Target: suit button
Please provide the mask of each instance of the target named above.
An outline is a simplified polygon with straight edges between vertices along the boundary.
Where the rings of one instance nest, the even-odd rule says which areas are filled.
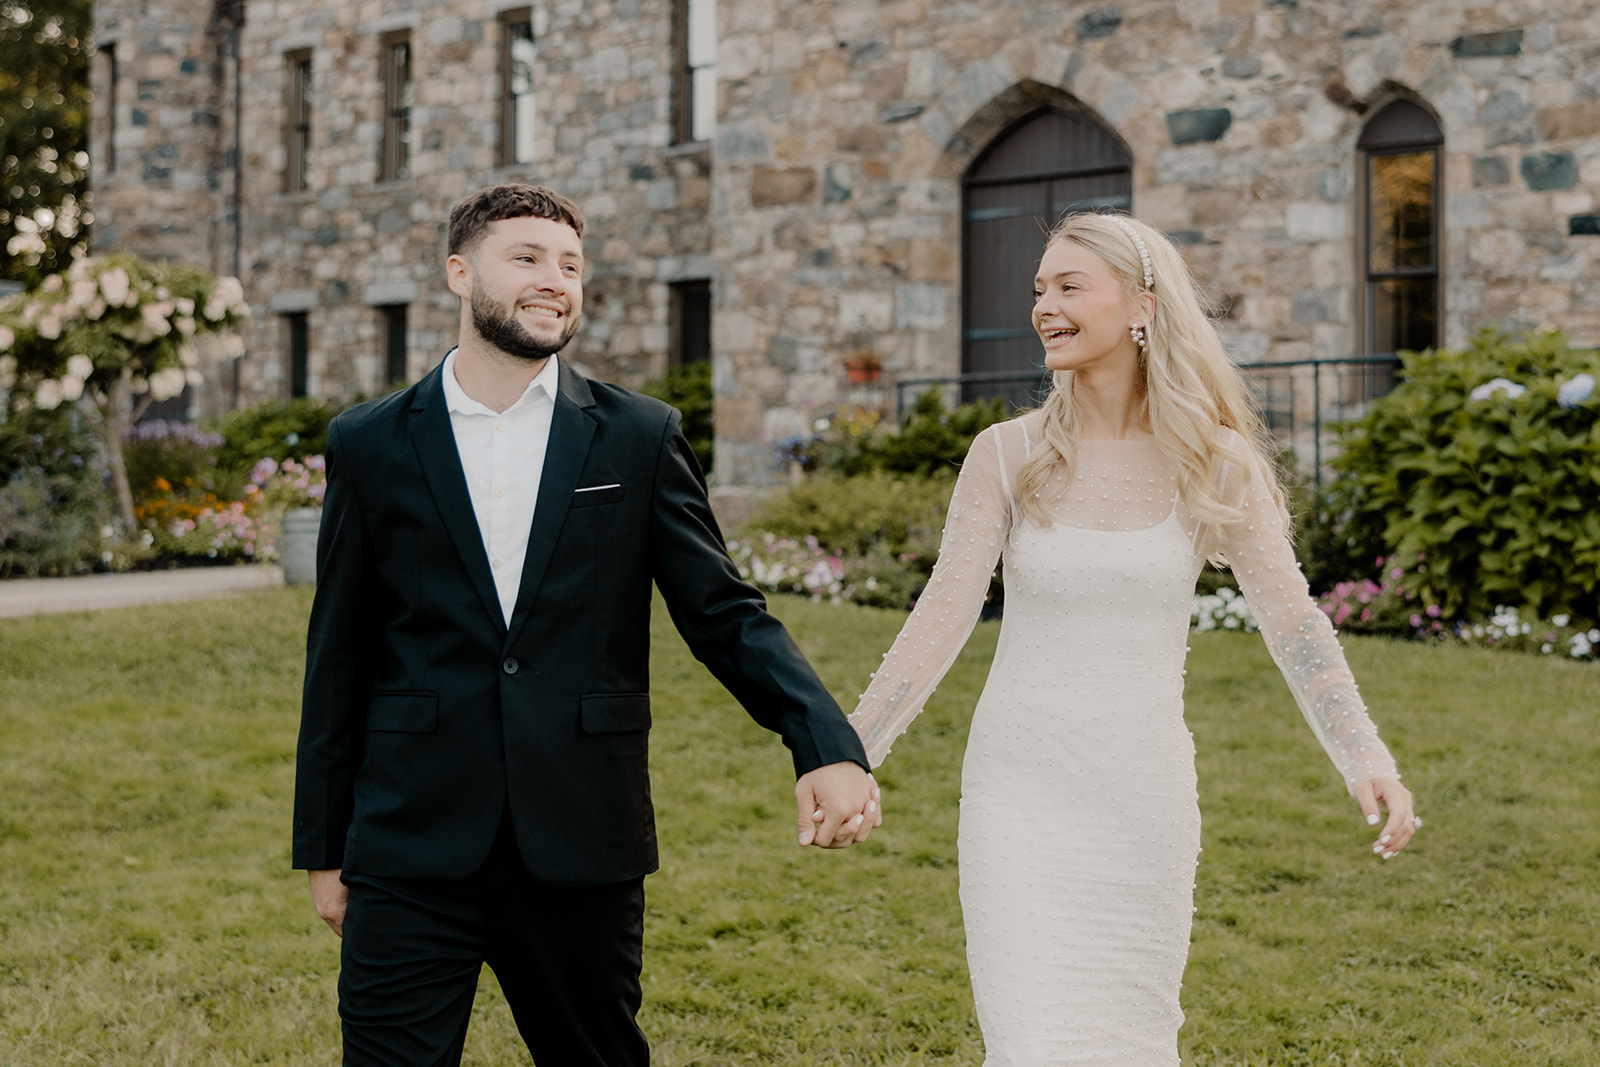
[[[520,665],[517,659],[513,657],[509,657],[504,660],[502,667],[503,671],[508,675],[514,675],[520,669]]]

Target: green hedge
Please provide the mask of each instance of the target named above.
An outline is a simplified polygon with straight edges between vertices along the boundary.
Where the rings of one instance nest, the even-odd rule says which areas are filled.
[[[1541,617],[1569,613],[1594,622],[1600,613],[1600,396],[1575,396],[1574,379],[1600,375],[1600,353],[1574,348],[1560,332],[1542,329],[1516,341],[1492,332],[1481,333],[1466,350],[1403,353],[1403,381],[1388,395],[1373,402],[1364,416],[1340,428],[1341,450],[1332,465],[1339,475],[1321,503],[1326,554],[1361,564],[1344,578],[1367,574],[1375,554],[1399,555],[1416,570],[1415,590],[1426,601],[1439,603],[1448,618],[1482,618],[1500,604],[1531,609]],[[1501,378],[1515,387],[1475,399],[1471,394]]]

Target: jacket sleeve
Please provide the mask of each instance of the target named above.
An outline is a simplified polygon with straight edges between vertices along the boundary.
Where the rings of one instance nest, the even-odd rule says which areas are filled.
[[[354,782],[364,748],[366,705],[373,676],[381,622],[372,608],[378,601],[370,549],[347,460],[340,445],[340,425],[337,419],[330,427],[326,456],[326,483],[317,553],[317,589],[309,622],[301,723],[297,751],[294,811],[293,866],[298,869],[342,868],[346,836],[353,814]]]
[[[791,750],[797,775],[847,759],[867,768],[866,755],[853,728],[781,623],[766,611],[762,594],[739,578],[712,513],[703,479],[674,411],[661,437],[652,494],[651,570],[676,627],[692,651],[761,726],[779,733]]]

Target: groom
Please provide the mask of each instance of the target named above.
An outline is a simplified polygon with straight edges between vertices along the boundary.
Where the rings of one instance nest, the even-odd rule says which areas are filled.
[[[800,843],[843,848],[882,822],[863,749],[840,710],[756,591],[740,581],[724,550],[698,469],[671,407],[581,375],[556,356],[577,331],[582,310],[583,221],[574,203],[542,187],[503,185],[481,190],[454,208],[448,225],[447,283],[461,301],[459,346],[415,386],[345,412],[329,427],[325,497],[297,759],[293,866],[308,870],[315,910],[343,938],[339,994],[346,1064],[458,1064],[481,966],[492,966],[538,1067],[643,1067],[649,1052],[634,1019],[639,1005],[644,876],[658,867],[647,769],[649,620],[654,583],[690,648],[760,724],[779,733],[794,755]]]

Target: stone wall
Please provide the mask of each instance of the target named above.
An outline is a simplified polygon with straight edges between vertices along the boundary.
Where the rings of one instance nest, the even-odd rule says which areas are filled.
[[[1409,96],[1436,114],[1444,134],[1442,266],[1445,344],[1462,345],[1479,324],[1519,329],[1550,321],[1589,343],[1600,343],[1600,288],[1590,262],[1600,256],[1595,191],[1600,179],[1600,11],[1586,0],[1392,4],[1355,0],[1153,0],[1071,5],[1039,0],[984,4],[927,0],[724,0],[719,61],[722,95],[715,163],[714,257],[719,265],[715,326],[719,473],[742,483],[770,479],[769,440],[807,429],[817,414],[851,397],[840,366],[861,326],[873,332],[890,377],[960,370],[960,176],[999,131],[1045,102],[1087,107],[1121,136],[1133,152],[1133,210],[1180,241],[1202,279],[1231,309],[1225,328],[1236,356],[1248,361],[1341,357],[1360,352],[1356,143],[1365,117],[1391,98]]]
[[[576,198],[588,214],[588,320],[570,354],[593,373],[635,385],[667,363],[668,281],[713,276],[719,482],[759,486],[773,477],[769,445],[845,402],[891,406],[893,380],[961,370],[961,175],[1000,132],[1043,103],[1088,109],[1120,136],[1133,154],[1133,210],[1179,240],[1206,285],[1231,309],[1224,326],[1235,354],[1247,362],[1345,356],[1361,351],[1357,137],[1378,106],[1404,96],[1435,115],[1442,132],[1443,341],[1459,346],[1482,324],[1518,329],[1553,322],[1586,343],[1600,343],[1600,203],[1600,12],[1590,0],[1427,0],[1405,5],[1364,0],[992,0],[719,0],[718,132],[714,145],[671,146],[670,0],[546,0],[531,3],[538,52],[536,162],[497,167],[501,0],[250,0],[239,36],[238,270],[257,311],[231,402],[286,395],[283,312],[309,314],[312,393],[372,392],[383,384],[379,304],[410,305],[409,375],[429,368],[454,339],[457,304],[442,285],[443,227],[449,206],[474,187],[510,178],[544,182]],[[233,269],[234,143],[229,0],[105,0],[96,7],[100,38],[119,42],[118,172],[96,172],[97,242]],[[411,32],[416,90],[411,178],[377,181],[382,122],[381,38],[402,28]],[[286,53],[311,50],[315,98],[308,192],[284,193]],[[887,366],[882,385],[848,386],[841,363],[865,335]]]
[[[443,286],[444,229],[450,207],[472,189],[507,179],[544,183],[576,199],[586,214],[586,323],[568,354],[592,373],[636,384],[666,368],[669,281],[709,277],[709,145],[669,145],[669,9],[665,0],[565,0],[532,9],[538,53],[536,159],[529,165],[499,167],[500,10],[527,6],[505,3],[251,0],[240,36],[242,255],[238,271],[255,310],[239,375],[238,402],[288,394],[285,313],[306,312],[310,336],[309,393],[334,396],[381,390],[385,373],[379,305],[408,304],[408,374],[415,379],[438,361],[455,339],[458,303]],[[193,230],[217,208],[197,212],[192,179],[151,175],[105,187],[99,243],[178,255],[228,269]],[[410,177],[378,181],[383,119],[382,38],[395,31],[409,31],[415,89]],[[285,193],[287,54],[310,50],[314,85],[308,190]],[[144,92],[163,100],[163,133],[177,126],[191,86],[163,66],[141,75]],[[143,6],[118,0],[100,4],[102,32],[113,32]],[[141,233],[171,223],[165,242],[138,244],[124,219],[138,218]],[[186,24],[175,18],[162,31],[193,38],[197,19],[192,12]],[[227,174],[196,171],[225,200]]]

